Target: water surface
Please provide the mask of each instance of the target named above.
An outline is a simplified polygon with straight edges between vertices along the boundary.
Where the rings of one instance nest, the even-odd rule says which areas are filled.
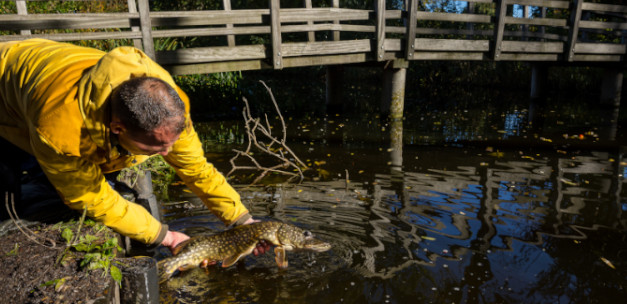
[[[312,231],[316,236],[332,243],[334,249],[324,253],[287,253],[290,265],[286,271],[277,269],[272,252],[257,258],[250,256],[231,268],[212,267],[208,274],[198,268],[181,274],[162,286],[161,296],[164,303],[208,303],[225,302],[248,303],[617,303],[627,298],[627,232],[627,207],[624,151],[619,148],[598,150],[557,148],[553,146],[512,148],[481,145],[429,146],[406,145],[402,151],[402,164],[398,165],[398,151],[375,144],[320,141],[293,141],[292,148],[317,170],[301,184],[277,184],[255,187],[236,185],[244,203],[256,218],[289,222]],[[172,188],[170,194],[172,201],[167,207],[167,220],[172,228],[193,235],[211,233],[224,229],[223,225],[204,209],[198,199],[181,188]],[[225,149],[225,155],[211,155],[223,165],[230,156]]]

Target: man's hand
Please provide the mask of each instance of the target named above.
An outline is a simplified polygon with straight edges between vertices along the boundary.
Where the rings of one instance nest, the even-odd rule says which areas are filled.
[[[263,254],[271,249],[271,244],[268,243],[264,240],[260,240],[255,249],[253,249],[253,254],[256,256]],[[243,225],[247,225],[252,223],[261,222],[252,218],[251,218],[246,221],[245,221]]]
[[[190,237],[185,234],[179,232],[173,231],[167,231],[166,236],[162,242],[161,245],[168,247],[171,251],[179,244],[184,241],[190,238]]]

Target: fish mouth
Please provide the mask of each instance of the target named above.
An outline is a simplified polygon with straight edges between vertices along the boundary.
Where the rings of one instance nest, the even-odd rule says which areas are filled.
[[[317,252],[323,252],[327,251],[331,249],[331,245],[330,243],[322,242],[315,242],[317,243],[304,244],[306,245],[302,248],[305,250],[307,250]]]

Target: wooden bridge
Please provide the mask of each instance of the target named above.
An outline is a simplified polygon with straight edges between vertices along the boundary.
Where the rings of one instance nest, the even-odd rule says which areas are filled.
[[[178,75],[327,65],[331,72],[327,73],[327,103],[340,102],[340,89],[334,80],[333,68],[338,65],[366,63],[380,64],[386,74],[383,95],[384,109],[389,109],[390,117],[400,119],[403,115],[406,69],[410,62],[421,60],[522,61],[539,63],[532,66],[531,99],[537,99],[543,96],[547,65],[580,64],[606,66],[601,99],[617,109],[620,103],[627,42],[627,5],[608,4],[580,0],[540,0],[396,1],[372,0],[373,7],[339,7],[340,0],[327,0],[314,7],[312,0],[289,1],[291,5],[300,3],[299,7],[285,7],[288,1],[272,0],[266,2],[246,1],[252,7],[233,7],[231,0],[223,0],[220,8],[209,10],[179,11],[163,11],[151,9],[149,0],[112,0],[94,1],[102,4],[99,11],[113,11],[106,6],[115,2],[116,12],[32,13],[26,0],[15,0],[14,13],[0,14],[0,41],[20,40],[35,37],[61,41],[90,41],[101,44],[105,49],[121,45],[133,45],[141,49],[173,74]]]
[[[626,51],[627,17],[627,5],[598,4],[579,0],[474,0],[450,2],[455,5],[442,10],[435,1],[421,2],[417,0],[395,1],[375,0],[373,9],[339,7],[339,0],[324,1],[322,7],[312,7],[312,0],[304,0],[302,7],[281,7],[280,0],[268,0],[266,8],[232,8],[230,0],[223,0],[222,8],[217,10],[179,11],[151,11],[149,0],[128,0],[127,11],[108,13],[63,13],[35,14],[28,12],[26,0],[16,0],[16,14],[0,14],[0,41],[17,40],[35,37],[61,41],[104,40],[114,45],[135,44],[174,74],[206,73],[260,69],[274,69],[318,65],[329,65],[398,60],[475,60],[565,62],[610,62],[624,64]],[[176,38],[186,42],[184,48],[164,49],[161,40]],[[390,7],[393,3],[402,3],[400,8]]]

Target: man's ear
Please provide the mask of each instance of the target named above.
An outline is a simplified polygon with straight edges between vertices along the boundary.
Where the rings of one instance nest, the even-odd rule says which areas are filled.
[[[125,126],[119,121],[115,120],[112,120],[110,124],[110,129],[112,133],[116,134],[120,134],[125,132],[126,130]]]

